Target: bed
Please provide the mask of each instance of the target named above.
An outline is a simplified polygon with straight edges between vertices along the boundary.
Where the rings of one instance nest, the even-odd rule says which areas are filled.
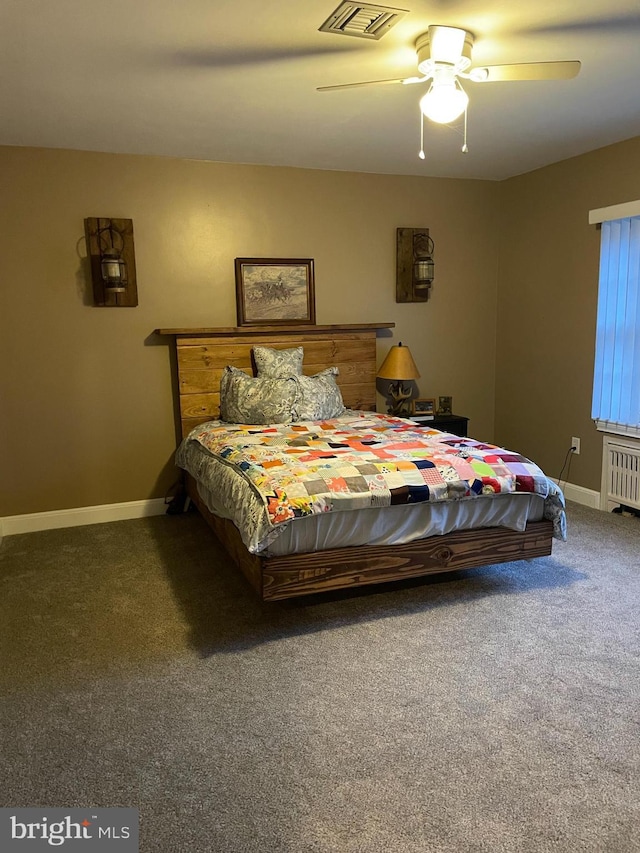
[[[267,601],[549,555],[553,538],[564,537],[564,501],[561,491],[530,462],[513,453],[498,469],[493,446],[417,426],[376,412],[376,338],[393,323],[321,326],[158,329],[155,333],[172,338],[179,446],[176,459],[184,471],[188,495],[258,595]],[[305,389],[321,375],[336,383],[346,410],[337,417],[261,425],[227,423],[220,420],[220,383],[240,379],[243,386],[256,374],[256,351],[293,352],[298,348],[304,351],[303,369]],[[332,459],[344,453],[345,464],[357,466],[347,488],[342,481],[330,497],[320,495],[316,482],[295,493],[306,497],[277,499],[271,506],[269,486],[262,484],[267,467],[282,463],[283,454],[308,454],[310,449]],[[457,467],[478,462],[484,473],[511,479],[515,485],[503,493],[469,500],[424,500],[422,478],[431,484],[425,492],[435,494],[431,457],[435,453]],[[391,453],[420,455],[429,441],[429,461],[371,467],[370,449],[383,441],[391,442]],[[229,490],[239,488],[245,521],[230,511],[227,499]],[[267,519],[259,535],[251,525],[262,511]],[[465,484],[480,482],[486,492],[491,478],[466,477]],[[251,461],[239,463],[239,448],[250,449]],[[505,463],[526,476],[504,470]],[[380,479],[382,490],[370,499]],[[381,450],[379,455],[389,458],[389,451]]]

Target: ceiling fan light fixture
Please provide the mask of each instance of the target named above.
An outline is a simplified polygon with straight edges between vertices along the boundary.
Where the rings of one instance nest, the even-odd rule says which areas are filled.
[[[442,26],[430,26],[428,31],[418,37],[415,44],[418,61],[418,69],[425,76],[431,76],[436,68],[440,66],[448,66],[454,71],[458,73],[466,71],[471,64],[472,51],[474,40],[473,33],[457,28]]]
[[[453,121],[463,114],[468,105],[468,94],[454,81],[434,81],[427,92],[420,101],[420,111],[429,119],[437,123],[446,124]]]

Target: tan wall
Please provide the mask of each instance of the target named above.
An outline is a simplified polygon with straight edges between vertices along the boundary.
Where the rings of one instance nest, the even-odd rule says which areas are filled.
[[[421,396],[453,395],[455,412],[469,416],[474,435],[493,438],[499,184],[488,182],[402,177],[247,166],[54,150],[0,148],[2,199],[0,245],[0,516],[140,500],[163,495],[176,476],[172,461],[175,439],[168,343],[151,335],[157,327],[235,325],[234,257],[238,256],[315,258],[317,323],[395,321],[394,338],[379,340],[380,362],[393,342],[408,343],[423,376],[418,383]],[[140,307],[125,309],[96,308],[90,304],[82,221],[91,215],[133,219]],[[436,278],[429,303],[400,305],[395,303],[395,228],[428,226],[435,241]]]
[[[588,223],[588,210],[640,198],[640,138],[610,146],[501,183],[501,241],[500,248],[496,390],[496,440],[535,459],[550,476],[559,476],[572,436],[581,437],[581,454],[572,458],[569,482],[589,489],[600,490],[602,434],[597,432],[590,416],[594,353],[600,232]]]

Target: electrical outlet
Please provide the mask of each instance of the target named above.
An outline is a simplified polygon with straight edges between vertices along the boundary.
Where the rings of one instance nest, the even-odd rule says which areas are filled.
[[[575,455],[579,455],[580,451],[581,439],[578,437],[572,437],[571,442],[571,446]]]

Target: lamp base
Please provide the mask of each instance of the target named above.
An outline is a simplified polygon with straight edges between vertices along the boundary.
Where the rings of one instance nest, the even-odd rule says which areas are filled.
[[[409,417],[412,413],[412,406],[411,401],[412,391],[411,387],[407,388],[403,386],[402,381],[389,386],[389,395],[392,401],[392,405],[388,409],[388,413],[395,417]]]

